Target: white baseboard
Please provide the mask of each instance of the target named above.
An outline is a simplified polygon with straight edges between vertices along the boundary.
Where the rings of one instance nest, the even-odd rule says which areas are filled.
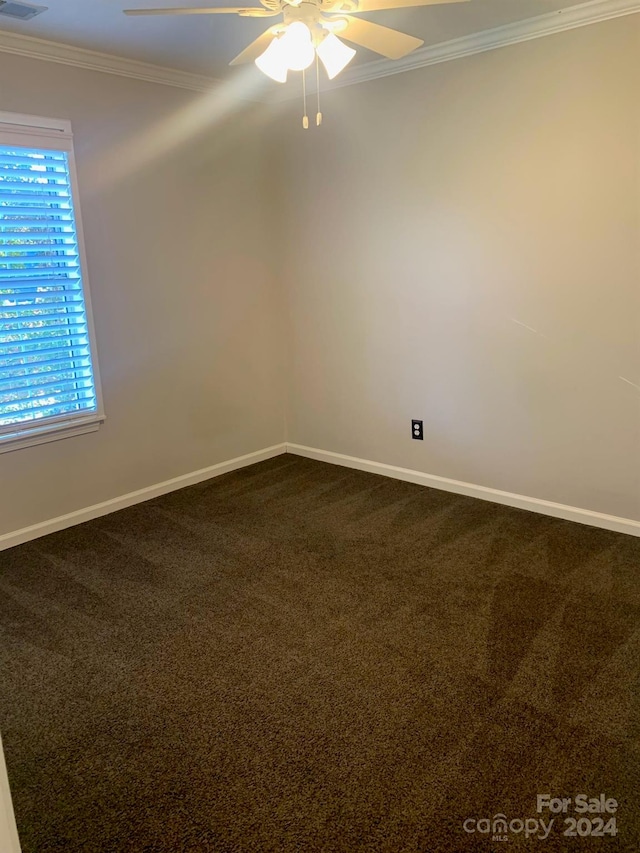
[[[640,537],[640,521],[619,517],[481,486],[373,461],[291,443],[283,443],[251,453],[123,495],[119,497],[0,536],[0,551],[154,498],[162,495],[268,459],[287,452],[304,457],[385,476],[425,486],[481,499],[587,525]]]
[[[0,551],[128,507],[174,491],[271,458],[286,452],[286,444],[278,444],[165,481],[64,515],[5,534],[0,536]]]
[[[604,514],[593,511],[516,494],[390,465],[299,445],[287,443],[287,452],[304,457],[385,476],[417,484],[526,510],[591,526],[640,537],[640,521]]]
[[[0,741],[0,850],[4,853],[20,853],[20,846],[13,808],[1,738]]]

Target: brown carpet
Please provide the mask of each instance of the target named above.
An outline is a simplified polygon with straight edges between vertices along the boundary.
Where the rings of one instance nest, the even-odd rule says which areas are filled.
[[[0,720],[24,853],[208,851],[310,851],[375,851],[431,853],[485,850],[640,850],[640,695],[638,689],[640,638],[640,540],[287,455],[0,553]],[[536,794],[605,796],[618,800],[616,837],[564,837],[566,815],[557,816],[548,839],[526,838],[517,820],[536,819]],[[463,820],[491,818],[498,812],[515,821],[508,844],[463,829]]]

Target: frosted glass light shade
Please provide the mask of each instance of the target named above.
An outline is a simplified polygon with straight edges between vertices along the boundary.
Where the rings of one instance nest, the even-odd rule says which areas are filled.
[[[299,20],[289,24],[280,41],[282,48],[282,52],[289,70],[296,71],[301,71],[309,67],[312,63],[315,57],[315,50],[312,42],[310,29]]]
[[[316,48],[317,53],[325,68],[329,79],[332,79],[343,70],[356,54],[356,51],[346,45],[332,33],[329,33]]]
[[[281,38],[275,37],[264,52],[260,56],[255,59],[256,66],[266,75],[277,82],[287,82],[288,65],[286,59],[286,52],[283,48]]]

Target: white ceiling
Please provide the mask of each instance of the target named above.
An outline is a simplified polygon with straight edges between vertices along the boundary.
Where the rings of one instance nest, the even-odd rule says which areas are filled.
[[[19,22],[0,17],[0,29],[63,43],[217,78],[227,77],[234,71],[228,67],[229,61],[278,18],[258,20],[233,16],[127,17],[121,12],[124,8],[171,6],[181,6],[181,0],[32,0],[48,7],[48,11],[30,21]],[[471,0],[467,3],[372,13],[363,16],[422,38],[429,45],[576,5],[569,0]],[[258,0],[219,0],[218,5],[260,5]],[[365,62],[380,58],[376,54],[358,48],[358,62]],[[184,6],[215,5],[211,0],[182,0]]]

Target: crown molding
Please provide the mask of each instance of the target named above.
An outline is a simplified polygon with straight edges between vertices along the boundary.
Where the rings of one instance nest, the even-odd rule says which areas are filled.
[[[126,77],[200,92],[210,92],[213,88],[223,85],[223,81],[218,79],[117,56],[77,47],[70,45],[32,37],[12,32],[0,30],[0,53],[7,53]]]
[[[379,59],[347,70],[326,88],[339,88],[469,56],[517,43],[640,12],[640,0],[591,0],[588,2],[452,40],[420,48],[400,60]],[[200,92],[207,92],[224,85],[225,81],[210,77],[24,35],[0,30],[0,53],[7,53]],[[277,103],[299,95],[288,87],[260,97],[238,96],[240,100]]]
[[[324,89],[340,88],[437,64],[462,58],[495,49],[640,12],[640,0],[591,0],[584,3],[455,39],[420,48],[400,60],[380,59],[346,70],[335,80],[325,85]],[[279,91],[273,100],[285,101],[298,96],[298,91]],[[309,81],[308,89],[313,91],[313,81]]]

